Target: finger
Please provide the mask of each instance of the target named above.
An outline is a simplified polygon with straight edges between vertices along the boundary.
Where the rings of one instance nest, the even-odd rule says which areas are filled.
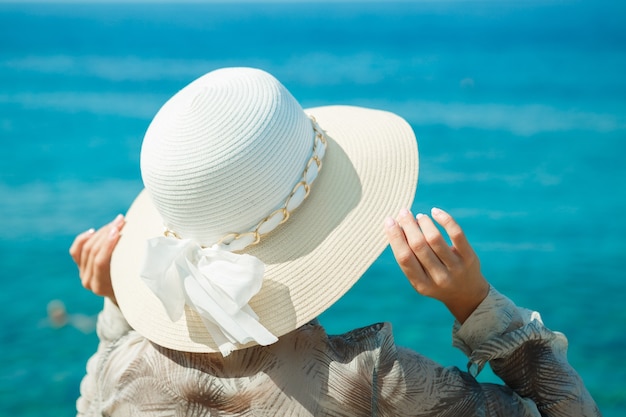
[[[459,255],[464,258],[475,256],[475,254],[464,233],[460,226],[457,223],[450,214],[438,208],[433,208],[431,211],[432,216],[446,231],[454,247]]]
[[[110,276],[110,265],[112,253],[121,235],[119,230],[112,225],[109,231],[98,252],[94,257],[92,277],[90,284],[91,288],[90,288],[95,294],[110,297],[114,299]]]
[[[435,270],[443,267],[441,260],[437,257],[430,246],[416,220],[408,210],[402,210],[398,218],[398,222],[402,228],[409,246],[428,275],[432,275]]]
[[[122,214],[118,214],[115,219],[111,222],[111,225],[117,229],[119,231],[121,231],[125,224],[125,219],[123,215]]]
[[[385,232],[393,252],[396,261],[413,286],[417,289],[417,287],[427,285],[428,279],[425,272],[408,243],[403,230],[397,222],[390,217],[385,220]]]
[[[93,277],[94,271],[94,259],[97,255],[109,229],[108,227],[104,227],[99,229],[84,246],[81,256],[81,264],[80,268],[81,274],[80,274],[82,283],[85,288],[90,288],[90,283]]]
[[[88,282],[97,271],[94,270],[94,259],[98,256],[103,244],[106,239],[108,234],[114,229],[119,231],[124,227],[125,223],[124,215],[118,214],[113,221],[99,229],[83,246],[80,263],[81,277],[84,286],[89,284]]]
[[[445,266],[450,267],[456,262],[455,256],[448,244],[437,227],[427,215],[419,214],[415,217],[417,221],[426,241],[434,253]]]
[[[83,246],[88,240],[95,231],[96,230],[92,228],[88,230],[78,235],[77,235],[69,249],[69,253],[72,258],[77,265],[80,265],[81,254]]]
[[[105,239],[103,239],[101,246],[98,251],[94,256],[94,261],[93,265],[95,277],[100,278],[104,274],[108,274],[110,270],[110,264],[112,253],[121,235],[119,230],[115,227],[111,227]]]

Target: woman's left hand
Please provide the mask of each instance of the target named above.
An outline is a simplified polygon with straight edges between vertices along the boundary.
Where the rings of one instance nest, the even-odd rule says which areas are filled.
[[[98,230],[91,229],[78,235],[75,239],[69,250],[70,255],[78,267],[81,281],[83,286],[97,295],[108,297],[115,303],[115,297],[111,282],[110,267],[111,255],[120,237],[120,233],[126,221],[122,215],[118,215],[112,222],[104,226]]]

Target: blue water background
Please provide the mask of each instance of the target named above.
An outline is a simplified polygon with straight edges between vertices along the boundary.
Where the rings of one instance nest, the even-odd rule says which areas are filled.
[[[565,332],[570,341],[569,360],[578,370],[606,416],[623,416],[626,410],[626,321],[624,267],[626,260],[626,7],[618,1],[445,2],[161,5],[0,4],[0,416],[72,416],[86,361],[98,342],[89,321],[99,310],[102,301],[82,288],[67,251],[75,233],[107,222],[127,207],[141,187],[137,158],[143,133],[160,105],[186,83],[210,70],[226,66],[256,66],[272,72],[307,107],[335,103],[378,107],[396,112],[408,120],[417,133],[421,157],[420,176],[414,212],[428,212],[433,205],[448,209],[461,223],[482,260],[484,272],[491,282],[521,305],[541,311],[547,326]],[[353,289],[320,318],[331,333],[341,332],[377,321],[392,321],[397,342],[415,349],[444,364],[465,367],[465,357],[450,346],[451,315],[440,304],[413,293],[387,250]],[[46,305],[54,299],[63,301],[75,324],[55,329],[46,319]],[[483,381],[495,381],[488,371],[478,377]]]

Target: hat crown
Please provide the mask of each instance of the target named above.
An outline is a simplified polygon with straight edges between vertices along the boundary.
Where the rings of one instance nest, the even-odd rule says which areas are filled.
[[[180,237],[193,239],[208,247],[229,233],[239,233],[247,231],[274,210],[283,204],[302,175],[303,169],[311,155],[314,133],[309,119],[295,99],[279,81],[264,71],[248,68],[227,68],[211,72],[199,78],[181,90],[163,105],[151,123],[145,135],[141,152],[141,170],[144,183],[167,228],[177,233]]]

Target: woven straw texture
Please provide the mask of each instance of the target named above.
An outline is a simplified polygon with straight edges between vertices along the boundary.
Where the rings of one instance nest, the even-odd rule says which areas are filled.
[[[417,183],[418,163],[417,144],[412,129],[402,118],[388,112],[348,106],[325,106],[286,116],[282,120],[289,120],[297,127],[300,120],[308,123],[307,113],[314,116],[328,137],[328,145],[321,172],[312,187],[310,195],[285,223],[263,238],[259,244],[248,248],[244,251],[257,257],[266,265],[263,287],[250,303],[263,326],[279,337],[303,325],[323,312],[348,291],[382,252],[387,244],[383,229],[384,217],[396,214],[403,207],[411,207]],[[151,341],[167,348],[191,352],[217,352],[218,348],[211,338],[198,315],[187,307],[182,318],[176,322],[171,322],[160,302],[141,280],[140,275],[147,239],[162,235],[164,221],[149,194],[144,189],[128,211],[122,237],[113,255],[111,274],[116,297],[124,315],[132,327]],[[268,160],[277,165],[275,175],[290,175],[291,181],[301,175],[302,165],[310,155],[311,138],[306,134],[309,148],[296,156],[260,154],[249,157],[253,167]],[[218,215],[210,210],[214,206],[224,210],[218,199],[211,202],[207,200],[206,209],[198,218],[209,222],[229,214],[225,211]],[[271,192],[264,188],[273,182],[265,178],[258,185],[241,185],[248,192]],[[229,181],[231,187],[240,187],[229,170],[216,174],[221,181]],[[205,181],[190,187],[202,187],[213,180],[211,168],[201,174]],[[177,187],[176,181],[158,179],[163,187]],[[268,114],[261,114],[255,124],[262,125]],[[178,171],[162,171],[164,176],[176,176]],[[188,164],[189,169],[204,165],[196,161]],[[254,221],[248,219],[241,223],[242,227]],[[236,153],[229,152],[228,158],[237,158]],[[179,206],[184,208],[184,201],[175,201]],[[199,224],[197,230],[210,230]],[[250,128],[250,137],[255,135],[254,129]],[[264,211],[265,216],[271,211],[270,207]],[[173,146],[167,152],[177,152]],[[168,218],[169,226],[176,225]],[[285,181],[277,177],[276,182]]]

